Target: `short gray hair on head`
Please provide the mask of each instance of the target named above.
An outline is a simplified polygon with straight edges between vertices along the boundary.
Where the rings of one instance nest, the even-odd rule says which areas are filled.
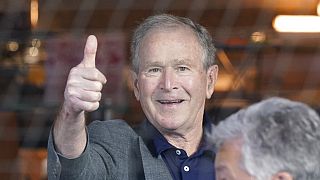
[[[240,121],[237,126],[241,131],[243,140],[242,151],[242,159],[243,165],[248,172],[259,180],[270,179],[272,175],[281,172],[288,172],[292,175],[294,179],[305,180],[320,180],[320,120],[319,116],[312,108],[305,104],[281,98],[273,97],[250,106],[245,110],[238,120],[234,119],[237,115],[233,115],[231,119],[227,118],[223,124],[229,124],[229,126],[235,121]],[[219,142],[227,140],[232,136],[220,134]],[[224,125],[220,127],[218,124],[217,131],[223,133],[224,129],[229,127]]]
[[[225,141],[239,138],[243,138],[242,137],[245,131],[246,126],[245,125],[245,119],[242,117],[245,115],[246,109],[242,109],[237,112],[231,115],[226,119],[220,122],[219,123],[217,127],[214,127],[210,135],[208,135],[217,148],[219,148]]]
[[[141,43],[143,39],[147,33],[154,29],[162,28],[179,27],[185,27],[191,29],[196,35],[203,50],[204,59],[203,62],[204,67],[206,70],[211,66],[215,64],[215,54],[216,50],[214,46],[212,38],[208,31],[202,26],[185,17],[180,17],[167,14],[160,14],[158,15],[150,16],[141,23],[136,29],[132,37],[131,48],[131,53],[132,67],[134,72],[139,73],[139,51]]]

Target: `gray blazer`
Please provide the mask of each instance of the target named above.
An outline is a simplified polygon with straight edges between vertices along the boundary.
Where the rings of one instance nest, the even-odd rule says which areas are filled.
[[[127,123],[122,120],[109,120],[107,121],[94,121],[87,127],[88,137],[89,140],[85,149],[81,156],[75,159],[68,159],[60,155],[55,151],[52,134],[50,133],[48,144],[48,162],[47,166],[48,172],[48,179],[51,180],[65,179],[70,180],[74,179],[79,180],[107,179],[124,180],[168,180],[172,179],[169,171],[164,161],[162,160],[161,155],[157,156],[153,154],[154,150],[154,146],[152,140],[153,135],[148,123],[143,123],[138,128],[132,129]]]

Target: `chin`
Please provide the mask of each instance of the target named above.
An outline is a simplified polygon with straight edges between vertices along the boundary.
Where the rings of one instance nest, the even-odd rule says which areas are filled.
[[[171,131],[177,130],[178,128],[182,126],[183,123],[181,122],[178,121],[180,120],[169,118],[162,118],[157,121],[158,125],[160,125],[160,127],[166,130]]]

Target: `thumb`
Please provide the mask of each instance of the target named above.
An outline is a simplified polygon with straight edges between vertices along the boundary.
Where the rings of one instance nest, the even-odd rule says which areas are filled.
[[[97,39],[94,35],[90,35],[87,39],[86,44],[84,50],[84,57],[81,63],[84,67],[95,67],[95,60],[97,48]]]

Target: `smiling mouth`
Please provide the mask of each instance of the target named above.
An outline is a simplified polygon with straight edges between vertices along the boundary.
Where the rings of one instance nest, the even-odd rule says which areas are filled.
[[[156,100],[161,104],[178,104],[183,102],[185,100]]]

